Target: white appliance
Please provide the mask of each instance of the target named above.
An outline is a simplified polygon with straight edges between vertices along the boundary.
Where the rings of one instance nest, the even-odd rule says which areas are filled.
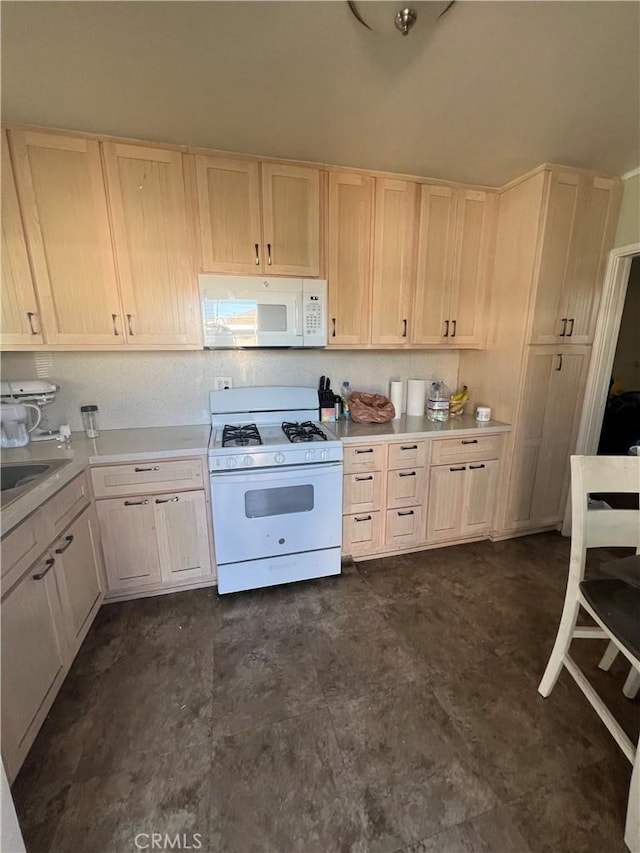
[[[209,446],[209,462],[215,551],[218,574],[218,590],[221,594],[338,574],[341,566],[342,523],[342,443],[327,426],[318,422],[318,389],[281,386],[253,386],[210,392],[212,430]]]
[[[293,347],[322,347],[327,345],[327,282],[322,280],[268,277],[247,277],[204,274],[198,276],[203,327],[204,348]]]
[[[39,441],[56,439],[60,438],[60,427],[52,428],[48,422],[45,407],[54,402],[60,389],[58,385],[45,380],[30,379],[28,380],[3,380],[0,384],[0,399],[3,403],[14,404],[19,403],[25,405],[28,411],[33,411],[34,415],[30,419],[28,427],[31,441]]]
[[[0,447],[4,448],[25,446],[29,443],[30,435],[40,422],[41,418],[40,410],[37,406],[26,403],[0,403]],[[32,425],[29,425],[29,410],[34,411],[35,421]]]

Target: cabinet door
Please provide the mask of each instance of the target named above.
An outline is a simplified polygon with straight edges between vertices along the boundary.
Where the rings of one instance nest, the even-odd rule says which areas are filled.
[[[58,566],[67,635],[73,654],[77,651],[101,603],[103,588],[102,573],[97,523],[93,508],[87,508],[66,531],[53,547]]]
[[[462,535],[481,535],[489,531],[492,524],[495,506],[497,477],[499,464],[498,460],[490,460],[485,462],[473,463],[468,463],[465,478],[465,487],[462,529]]]
[[[117,259],[125,318],[124,327],[127,344],[147,347],[168,345],[195,346],[199,344],[197,281],[192,256],[192,245],[187,216],[182,157],[181,152],[104,142],[104,149]]]
[[[408,331],[410,303],[414,283],[415,267],[414,248],[415,242],[417,185],[410,182],[387,179],[376,179],[374,240],[373,290],[372,299],[372,326],[371,343],[381,345],[405,345],[409,342]]]
[[[91,347],[101,345],[118,346],[123,344],[124,336],[99,146],[97,142],[83,138],[29,131],[11,131],[17,185],[36,286],[49,344]]]
[[[108,587],[110,591],[141,587],[159,584],[161,580],[160,565],[152,500],[150,497],[137,497],[128,499],[106,499],[95,502],[100,528]]]
[[[453,281],[454,244],[456,228],[456,193],[454,188],[424,184],[420,188],[420,208],[418,242],[418,257],[412,331],[412,342],[416,344],[447,344],[452,330],[450,309]]]
[[[207,509],[204,490],[157,496],[153,498],[153,508],[162,580],[166,583],[176,583],[212,575],[208,530]]]
[[[260,180],[258,163],[247,160],[236,160],[211,156],[197,155],[195,159],[201,246],[201,271],[207,272],[241,274],[248,275],[261,273],[263,257],[260,205]]]
[[[49,704],[64,676],[69,656],[63,629],[62,614],[55,574],[56,567],[50,554],[45,554],[1,600],[1,621],[2,753],[9,778],[14,777],[36,732],[29,732],[32,723],[42,705],[49,700]]]
[[[365,175],[332,172],[329,176],[329,231],[328,264],[329,344],[344,345],[366,344],[369,339],[371,284],[371,236],[373,204],[374,179]]]
[[[563,172],[551,174],[545,223],[533,321],[531,333],[531,343],[535,344],[554,343],[562,340],[562,335],[567,329],[567,316],[563,312],[565,304],[565,291],[578,213],[580,178],[575,172]]]
[[[6,132],[2,132],[2,270],[1,335],[3,346],[22,345],[33,346],[44,343],[38,307],[25,240]]]
[[[587,344],[592,343],[608,253],[613,244],[620,201],[620,180],[603,178],[584,179],[584,191],[580,200],[578,226],[572,251],[571,266],[566,291],[566,312],[568,319],[567,332],[564,339],[566,343]]]
[[[479,345],[481,337],[488,264],[493,227],[493,211],[494,199],[485,192],[469,191],[460,191],[458,200],[452,296],[451,297],[449,343],[456,347]]]
[[[383,484],[383,473],[379,471],[369,473],[347,474],[343,477],[343,514],[365,513],[378,510],[382,507]]]
[[[463,522],[463,513],[466,477],[466,465],[454,465],[452,466],[438,466],[430,468],[429,479],[430,483],[427,510],[427,542],[435,542],[458,538],[461,534]]]
[[[320,245],[320,171],[314,168],[262,163],[263,222],[264,244],[263,270],[270,275],[285,275],[309,277],[317,277],[319,273]]]

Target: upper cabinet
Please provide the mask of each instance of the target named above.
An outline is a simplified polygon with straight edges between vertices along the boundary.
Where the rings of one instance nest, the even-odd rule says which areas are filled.
[[[409,343],[409,324],[412,292],[415,273],[415,239],[417,208],[417,184],[411,182],[378,178],[376,182],[375,198],[371,337],[372,345],[404,346]]]
[[[40,315],[29,262],[6,134],[2,132],[2,200],[2,309],[1,328],[3,345],[30,346],[43,344],[43,338]]]
[[[330,345],[351,346],[366,345],[369,341],[371,286],[371,239],[374,195],[374,178],[356,173],[331,172],[329,176],[328,281],[329,320],[328,341]]]
[[[202,271],[224,273],[318,277],[320,270],[320,170],[315,168],[230,159],[225,157],[197,155],[195,159],[199,215]]]
[[[421,345],[448,346],[454,348],[479,346],[485,293],[493,229],[494,197],[486,192],[452,188],[447,186],[423,184],[421,188],[417,271],[412,334],[412,342]]]
[[[123,333],[128,346],[198,346],[200,339],[195,266],[192,259],[193,247],[187,212],[182,152],[115,143],[103,143],[117,265],[121,290],[123,314]]]
[[[124,338],[120,321],[120,305],[99,146],[98,142],[80,137],[33,131],[12,131],[11,137],[17,186],[22,209],[24,228],[48,343],[68,346],[122,345]]]
[[[577,344],[588,344],[592,342],[607,254],[613,243],[621,196],[621,182],[617,179],[594,176],[569,170],[563,171],[551,172],[543,229],[536,299],[532,322],[530,342],[536,344],[570,343]]]

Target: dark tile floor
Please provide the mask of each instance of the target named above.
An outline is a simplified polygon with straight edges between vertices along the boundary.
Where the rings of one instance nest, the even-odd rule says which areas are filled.
[[[131,853],[151,843],[151,833],[167,834],[169,842],[220,853],[325,853],[340,851],[424,853],[562,851],[625,852],[622,837],[631,767],[566,672],[546,701],[536,692],[557,628],[566,583],[568,542],[555,533],[498,543],[479,543],[359,564],[337,578],[220,598],[209,589],[103,607],[13,787],[29,853]],[[626,668],[619,659],[608,675],[595,669],[605,642],[576,641],[573,652],[633,738],[638,738],[640,704],[621,695]]]

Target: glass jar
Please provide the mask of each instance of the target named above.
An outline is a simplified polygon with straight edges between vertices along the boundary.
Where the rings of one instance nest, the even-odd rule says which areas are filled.
[[[80,407],[82,417],[83,425],[87,438],[97,438],[99,435],[97,419],[98,407],[97,405],[86,405]]]

